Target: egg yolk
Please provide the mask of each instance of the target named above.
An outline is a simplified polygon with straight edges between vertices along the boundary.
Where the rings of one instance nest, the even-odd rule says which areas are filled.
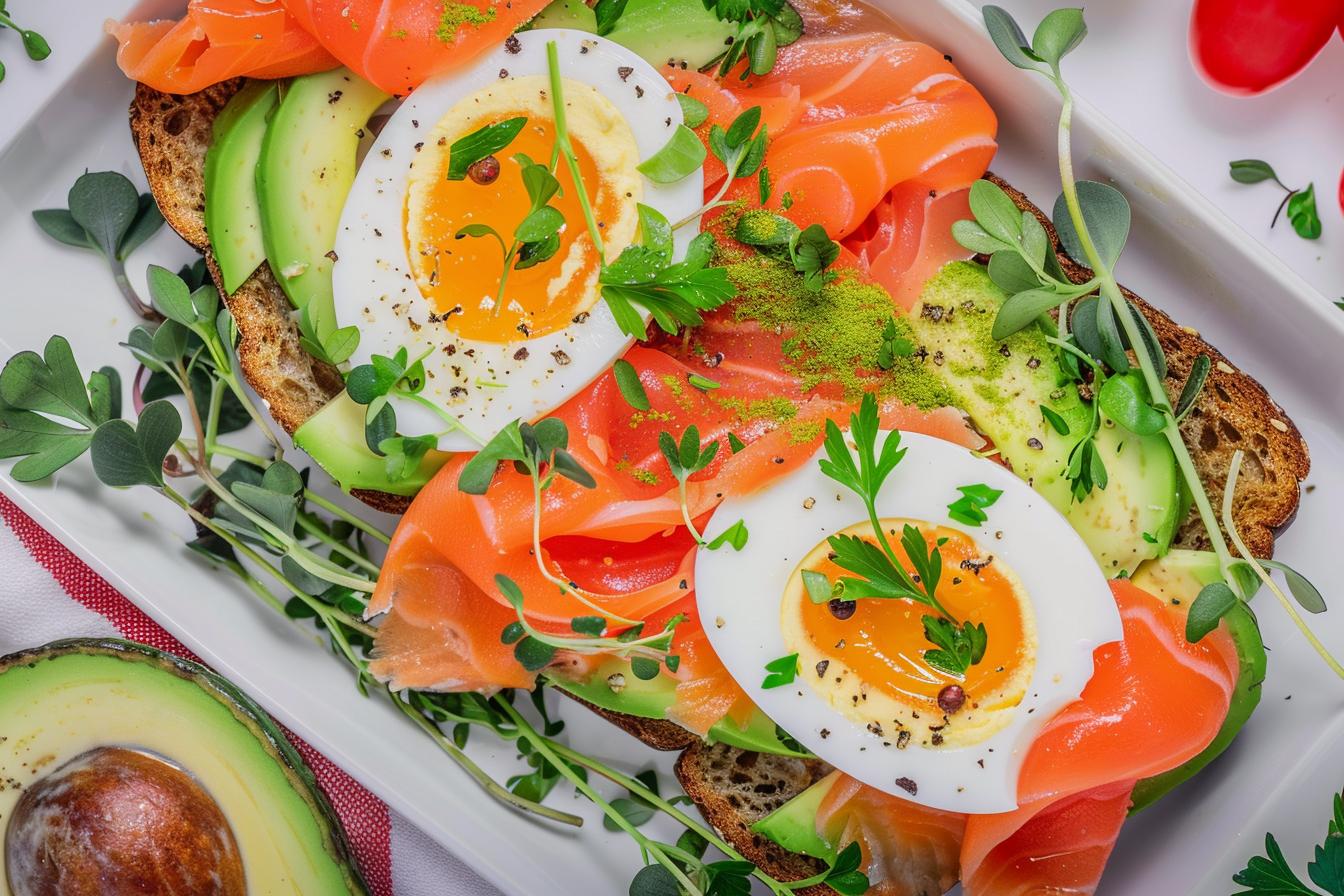
[[[833,580],[854,575],[833,563],[829,543],[823,542],[810,552],[789,580],[788,593],[800,612],[802,630],[818,655],[848,667],[869,691],[876,690],[918,711],[936,703],[939,692],[949,684],[960,684],[971,702],[978,696],[1003,693],[1024,663],[1031,663],[1035,651],[1025,642],[1029,623],[1023,620],[1023,605],[1016,576],[997,559],[989,559],[972,537],[960,531],[915,520],[887,519],[881,521],[895,552],[907,572],[915,573],[899,542],[905,523],[916,525],[932,547],[941,538],[942,574],[935,591],[938,600],[958,620],[985,624],[988,635],[986,652],[981,662],[971,666],[962,680],[934,667],[924,660],[924,652],[935,647],[924,637],[923,616],[938,614],[932,607],[906,599],[862,599],[845,604],[811,602],[800,579],[802,570],[816,570]],[[858,682],[834,681],[835,677],[805,669],[801,677],[823,690],[857,688]],[[863,523],[844,530],[874,543],[871,524]]]
[[[406,219],[407,252],[419,290],[432,305],[436,319],[465,339],[503,343],[539,336],[561,329],[594,304],[600,262],[591,240],[568,166],[561,160],[554,172],[561,189],[549,202],[564,218],[558,251],[548,260],[505,273],[505,251],[512,246],[514,231],[533,208],[515,155],[523,154],[539,164],[549,164],[555,143],[554,121],[524,112],[498,116],[500,121],[520,115],[529,121],[505,150],[498,154],[499,175],[487,184],[472,179],[448,180],[449,146],[423,147],[434,174],[420,214]],[[619,199],[601,177],[594,160],[577,135],[570,136],[597,223],[614,220]],[[504,247],[492,236],[458,238],[455,234],[468,225],[487,225],[502,237]]]

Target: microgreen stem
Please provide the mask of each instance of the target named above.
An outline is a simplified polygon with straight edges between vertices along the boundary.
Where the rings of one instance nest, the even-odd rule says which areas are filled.
[[[1058,131],[1059,168],[1064,199],[1087,262],[1100,284],[1101,297],[1110,303],[1134,351],[1152,403],[1168,419],[1162,431],[1172,450],[1195,506],[1222,567],[1226,569],[1233,559],[1218,524],[1216,516],[1181,433],[1163,383],[1158,376],[1140,325],[1136,321],[1109,265],[1100,257],[1082,213],[1071,156],[1071,122],[1073,103],[1071,91],[1057,69],[1051,78],[1063,98]]]
[[[605,266],[605,256],[603,240],[583,182],[581,171],[568,133],[563,94],[563,88],[558,57],[558,48],[556,42],[550,40],[547,44],[547,56],[556,133],[556,148],[567,164],[591,239],[597,252],[600,266]]]
[[[696,544],[701,546],[705,545],[705,540],[694,524],[690,516],[687,495],[687,481],[684,477],[678,479],[678,490],[680,507],[684,523]]]
[[[453,429],[461,432],[478,445],[483,447],[487,442],[444,408],[419,393],[414,393],[403,390],[393,390],[392,394],[399,398],[419,404],[431,411],[443,420]]]
[[[532,520],[532,550],[537,567],[542,576],[557,586],[563,594],[567,594],[585,606],[607,619],[626,625],[637,625],[639,620],[627,618],[614,613],[589,598],[584,591],[573,583],[559,577],[550,572],[545,565],[541,543],[540,525],[542,510],[542,484],[539,471],[534,468],[530,468],[534,497]]]
[[[698,835],[732,859],[740,861],[749,861],[710,827],[698,821],[667,800],[646,787],[637,779],[626,775],[595,759],[556,741],[547,741],[552,749],[563,758],[605,778],[626,789]],[[777,896],[785,896],[806,885],[801,882],[783,884],[758,868],[752,874]]]
[[[307,501],[320,507],[336,517],[348,523],[360,531],[386,545],[390,544],[390,537],[372,525],[321,495],[309,489],[305,489],[304,496]]]
[[[300,512],[297,518],[298,525],[305,531],[340,555],[371,574],[376,578],[380,571],[380,567],[346,544],[333,537],[318,524],[310,514]]]
[[[714,197],[693,212],[673,224],[671,229],[675,230],[692,223],[711,210],[725,204],[723,200],[736,177],[736,172],[732,171],[726,175],[718,191]]]
[[[280,570],[231,532],[219,526],[216,521],[197,510],[184,496],[165,485],[161,492],[175,503],[199,524],[226,542],[236,552],[263,569],[327,623],[329,628],[334,621],[370,638],[374,637],[375,629],[366,623],[323,602],[296,587]]]
[[[1298,612],[1293,602],[1282,591],[1266,570],[1250,552],[1239,535],[1233,512],[1233,500],[1244,452],[1239,449],[1234,452],[1229,468],[1228,483],[1224,493],[1222,507],[1222,519],[1229,536],[1241,557],[1246,562],[1275,597],[1298,629],[1335,674],[1344,679],[1344,668],[1317,637]]]
[[[495,798],[514,808],[577,828],[583,825],[583,819],[578,816],[545,806],[512,793],[493,779],[448,738],[431,719],[414,707],[398,693],[388,689],[387,693],[395,705],[433,739],[440,749],[447,754],[484,789]]]
[[[689,896],[703,896],[703,892],[665,852],[661,846],[644,835],[607,801],[566,761],[561,758],[553,747],[553,742],[541,735],[518,712],[510,702],[495,696],[494,702],[517,726],[521,738],[525,740],[582,794],[598,806],[609,819],[624,831],[651,857],[670,872]]]
[[[121,260],[114,257],[108,260],[114,280],[122,296],[133,313],[144,320],[152,322],[160,322],[164,320],[163,316],[156,310],[141,300],[128,278],[124,264]]]

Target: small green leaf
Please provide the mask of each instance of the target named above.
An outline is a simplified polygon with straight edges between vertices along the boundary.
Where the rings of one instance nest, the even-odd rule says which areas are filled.
[[[1041,287],[1040,278],[1016,249],[1010,249],[997,252],[991,256],[987,271],[995,285],[1011,296],[1019,293],[1032,291]],[[1063,300],[1056,294],[1055,305]]]
[[[329,361],[334,364],[341,364],[348,360],[358,346],[360,335],[358,327],[352,325],[336,329],[323,340],[323,349]]]
[[[636,167],[648,179],[659,184],[670,184],[680,181],[700,168],[705,161],[706,151],[698,136],[686,125],[678,125],[665,145]]]
[[[706,545],[707,550],[717,550],[725,545],[729,545],[736,551],[741,551],[748,541],[748,530],[743,520],[739,519]]]
[[[1034,323],[1044,314],[1061,305],[1065,299],[1052,288],[1036,286],[1012,295],[1002,304],[995,318],[990,337],[997,341],[1004,340]]]
[[[789,245],[790,255],[796,270],[803,275],[804,287],[818,293],[831,275],[826,274],[826,269],[839,258],[840,246],[829,237],[822,225],[814,223],[793,235]]]
[[[976,254],[989,255],[1004,249],[1011,248],[1009,244],[989,234],[980,224],[973,220],[965,219],[954,223],[952,229],[954,239],[963,247]]]
[[[640,656],[641,657],[633,657],[630,662],[632,672],[637,679],[645,681],[651,680],[657,677],[660,671],[660,667],[659,663],[649,658]]]
[[[697,99],[682,93],[676,93],[677,99],[682,111],[685,126],[693,129],[701,126],[709,118],[709,109],[704,103]]]
[[[1052,11],[1039,24],[1032,41],[1032,47],[1037,56],[1057,70],[1061,59],[1079,45],[1087,33],[1082,10],[1074,8],[1064,8]]]
[[[95,425],[85,384],[68,341],[62,336],[52,336],[47,342],[42,357],[31,351],[22,352],[12,357],[0,372],[0,402],[15,408],[55,415],[91,426]]]
[[[773,689],[791,684],[796,678],[798,670],[798,654],[794,653],[776,659],[766,663],[765,668],[767,673],[761,685],[762,689]]]
[[[86,230],[93,243],[106,258],[113,259],[117,257],[118,249],[139,212],[139,193],[129,180],[117,171],[84,173],[75,182],[68,193],[69,211],[75,221]]]
[[[721,388],[721,384],[709,378],[696,373],[689,373],[687,377],[688,384],[692,387],[700,391],[705,392],[716,390]]]
[[[1322,234],[1322,223],[1318,213],[1315,199],[1314,184],[1309,184],[1306,188],[1291,195],[1287,202],[1287,216],[1296,233],[1305,240],[1317,240]]]
[[[457,181],[465,179],[469,168],[477,162],[506,148],[516,137],[528,120],[524,117],[515,117],[486,126],[453,142],[450,147],[449,167],[446,176],[448,180]]]
[[[1222,582],[1215,582],[1203,587],[1189,608],[1186,623],[1186,639],[1192,643],[1197,643],[1216,628],[1223,617],[1237,605],[1239,599],[1229,586]]]
[[[772,188],[769,167],[762,167],[758,173],[758,195],[760,203],[763,207],[768,202],[772,192]]]
[[[1147,390],[1141,378],[1135,373],[1111,376],[1106,380],[1099,393],[1098,398],[1102,411],[1111,419],[1129,431],[1141,436],[1154,435],[1164,429],[1167,417],[1149,403]]]
[[[758,106],[752,106],[738,115],[730,125],[726,132],[724,138],[727,146],[731,149],[739,149],[747,144],[756,132],[762,118],[762,109]]]
[[[606,36],[615,28],[617,23],[625,11],[628,0],[598,0],[593,8],[595,16],[596,32],[598,36]]]
[[[1179,421],[1193,407],[1203,387],[1211,368],[1211,361],[1208,355],[1202,354],[1195,359],[1174,409],[1175,416]]]
[[[1040,406],[1042,416],[1047,423],[1060,435],[1066,436],[1070,434],[1070,427],[1063,417],[1056,412],[1045,405]]]
[[[625,401],[634,409],[640,411],[648,411],[651,405],[647,394],[633,365],[625,359],[618,359],[613,365],[613,375],[619,390]]]
[[[1077,196],[1084,224],[1103,263],[1110,267],[1114,266],[1126,244],[1131,224],[1132,213],[1128,202],[1122,193],[1107,184],[1087,180],[1077,182]],[[1062,193],[1054,205],[1052,218],[1062,246],[1067,254],[1075,261],[1085,265],[1089,263],[1064,197]]]
[[[1310,613],[1317,614],[1325,612],[1327,608],[1326,602],[1316,586],[1295,569],[1280,561],[1272,560],[1259,560],[1262,566],[1278,570],[1284,575],[1291,593],[1303,609]]]
[[[86,231],[66,209],[43,209],[32,212],[35,221],[44,232],[61,243],[80,248],[98,248]]]
[[[1253,184],[1268,180],[1279,181],[1275,171],[1267,162],[1256,159],[1233,160],[1229,165],[1229,174],[1234,181],[1244,184]]]
[[[803,569],[801,573],[802,582],[810,600],[815,604],[828,603],[835,596],[831,581],[825,574],[815,570]]]
[[[524,243],[535,243],[543,241],[555,234],[565,223],[564,217],[556,208],[549,206],[542,206],[528,214],[519,224],[515,230],[515,238]]]
[[[1018,245],[1021,237],[1022,218],[1020,210],[1006,192],[996,184],[986,180],[979,180],[972,184],[969,196],[970,207],[979,226],[992,237],[1012,246]]]
[[[117,250],[117,259],[124,260],[137,248],[154,235],[165,223],[163,216],[150,193],[141,193],[139,199],[139,206],[133,222],[122,238]]]
[[[582,616],[571,619],[571,628],[575,633],[595,637],[601,637],[606,630],[606,621],[604,617],[598,616]]]
[[[172,446],[181,435],[181,419],[176,409],[168,401],[155,401],[145,406],[134,429],[124,420],[113,420],[99,426],[92,436],[91,453],[95,473],[104,484],[114,487],[127,487],[138,485],[163,486],[163,462]]]
[[[514,652],[515,656],[527,671],[532,672],[539,671],[550,663],[554,657],[557,649],[554,645],[542,641],[534,637],[529,636],[516,643]]]
[[[629,896],[680,896],[682,890],[676,878],[667,868],[657,864],[652,864],[644,867],[636,874],[629,887]]]
[[[197,314],[191,298],[191,293],[186,284],[176,273],[157,265],[150,265],[147,272],[147,280],[152,301],[155,307],[168,319],[188,328],[197,322]]]
[[[514,421],[501,429],[463,468],[459,476],[458,489],[466,493],[479,495],[485,494],[500,462],[509,460],[520,461],[524,459],[524,450],[518,421]]]
[[[674,247],[672,226],[664,214],[653,207],[638,202],[637,207],[642,244],[668,259],[672,256]]]
[[[999,51],[1013,65],[1023,69],[1040,70],[1038,63],[1043,62],[1029,44],[1023,31],[1011,14],[996,5],[987,5],[982,9],[987,30]]]

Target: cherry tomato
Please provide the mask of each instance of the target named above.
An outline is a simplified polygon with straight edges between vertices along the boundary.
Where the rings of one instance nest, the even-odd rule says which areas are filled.
[[[1197,68],[1212,85],[1229,93],[1247,95],[1262,93],[1282,84],[1303,69],[1325,45],[1337,28],[1344,28],[1344,0],[1196,0],[1192,14],[1190,40],[1192,58]]]

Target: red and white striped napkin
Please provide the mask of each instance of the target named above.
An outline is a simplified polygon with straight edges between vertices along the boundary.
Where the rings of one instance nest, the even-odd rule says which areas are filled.
[[[125,637],[189,659],[195,656],[0,493],[0,607],[0,655],[69,637]],[[376,896],[495,896],[496,890],[305,742],[289,733],[290,739],[312,768],[320,784],[338,814],[372,893]]]

